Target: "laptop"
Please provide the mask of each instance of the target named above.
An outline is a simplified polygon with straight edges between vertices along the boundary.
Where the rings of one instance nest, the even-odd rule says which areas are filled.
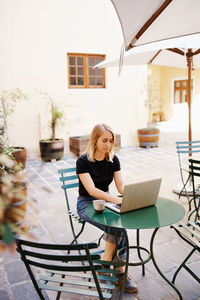
[[[121,205],[112,203],[110,202],[106,202],[105,206],[110,209],[118,213],[122,213],[154,205],[156,204],[160,188],[162,178],[156,178],[156,179],[130,184],[124,186],[124,192]]]

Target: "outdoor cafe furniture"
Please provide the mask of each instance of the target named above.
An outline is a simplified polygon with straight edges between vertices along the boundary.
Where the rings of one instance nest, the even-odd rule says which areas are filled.
[[[184,241],[191,246],[192,249],[189,252],[174,274],[172,281],[173,284],[178,274],[182,269],[183,267],[200,285],[200,278],[193,271],[187,263],[190,258],[194,253],[194,252],[198,252],[200,255],[200,222],[193,222],[190,221],[186,222],[180,222],[177,224],[171,225],[171,226]]]
[[[78,176],[76,173],[76,169],[77,168],[73,167],[71,168],[67,168],[59,169],[58,172],[60,176],[59,180],[62,182],[61,188],[63,189],[65,197],[67,207],[66,212],[69,218],[70,223],[71,231],[73,235],[73,239],[71,243],[71,244],[76,243],[78,243],[78,237],[83,233],[85,226],[85,220],[81,219],[76,210],[76,206],[78,192],[78,187],[79,185],[78,180]],[[72,189],[77,192],[77,193],[73,194],[75,199],[70,198],[69,190],[73,190]],[[103,237],[103,233],[100,237],[97,237],[98,243],[98,247],[100,244],[101,238]],[[81,226],[79,226],[79,231],[75,225],[75,223],[77,223]]]
[[[194,209],[190,214],[188,218],[189,221],[193,214],[194,216],[194,220],[195,222],[200,219],[200,214],[199,216],[200,210],[200,195],[198,191],[197,193],[197,186],[199,186],[200,184],[199,180],[200,178],[200,160],[189,159],[189,173],[191,177],[192,183],[193,195]]]
[[[71,245],[61,244],[47,244],[28,241],[16,238],[17,250],[21,256],[21,258],[25,265],[34,286],[41,300],[47,299],[42,291],[55,291],[57,296],[54,298],[59,299],[62,293],[72,294],[69,298],[73,297],[73,294],[77,294],[82,299],[90,297],[95,297],[101,300],[106,299],[111,299],[115,287],[115,283],[118,279],[116,275],[120,272],[117,268],[122,265],[120,262],[108,262],[100,260],[100,255],[94,252],[98,249],[98,245],[95,243],[75,244]],[[108,265],[108,269],[104,267],[107,263]]]
[[[179,221],[184,217],[185,213],[183,206],[176,202],[171,200],[159,197],[157,201],[156,205],[136,210],[121,214],[119,214],[106,208],[102,214],[96,214],[92,204],[89,205],[86,212],[88,216],[96,222],[103,225],[110,226],[114,228],[121,228],[124,232],[126,239],[126,250],[125,273],[125,277],[127,276],[128,266],[134,266],[143,265],[152,260],[153,263],[158,272],[162,277],[178,294],[180,299],[183,299],[181,294],[174,284],[168,280],[159,268],[154,255],[154,241],[156,234],[160,227],[168,226],[173,224]],[[129,239],[125,229],[135,229],[139,234],[139,230],[144,229],[154,229],[151,237],[149,250],[140,246],[139,243],[139,239],[137,239],[137,246],[129,246]],[[134,263],[129,260],[129,249],[137,249],[138,253],[139,261]],[[146,252],[150,255],[144,260],[142,259],[141,254],[141,250]],[[125,286],[125,280],[121,292],[120,299],[122,299]],[[120,253],[122,250],[120,248]]]
[[[191,182],[191,177],[189,171],[189,159],[194,158],[200,159],[200,140],[195,140],[193,141],[177,141],[176,144],[176,151],[178,155],[178,159],[182,185],[181,191],[179,193],[179,199],[183,192],[186,196],[188,200],[189,208],[189,212],[191,209],[191,202],[193,201],[193,197],[191,200],[189,197],[192,193],[191,189],[189,192],[187,184],[189,183],[192,189]]]

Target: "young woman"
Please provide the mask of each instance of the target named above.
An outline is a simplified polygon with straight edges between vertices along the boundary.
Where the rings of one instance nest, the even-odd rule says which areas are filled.
[[[86,214],[86,209],[91,202],[96,199],[101,199],[118,204],[121,204],[121,198],[113,195],[109,193],[109,186],[114,179],[115,184],[117,189],[120,194],[123,194],[124,188],[121,172],[120,163],[118,158],[114,153],[114,134],[111,128],[104,124],[98,124],[93,128],[86,153],[79,157],[76,164],[76,168],[79,179],[79,195],[77,205],[77,210],[81,218],[104,231],[105,248],[104,255],[104,260],[112,261],[116,246],[114,232],[113,228],[95,223],[95,221],[91,220]],[[125,238],[122,231],[118,228],[117,232],[118,236],[118,243],[117,248],[119,249],[125,247]],[[137,291],[137,288],[129,278],[127,278],[125,291],[131,293]],[[120,268],[121,273],[118,277],[118,284],[121,285],[123,281],[123,268]]]

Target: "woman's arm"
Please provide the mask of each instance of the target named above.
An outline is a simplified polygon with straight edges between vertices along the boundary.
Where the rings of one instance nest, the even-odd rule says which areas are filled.
[[[123,195],[124,189],[124,184],[123,182],[121,170],[114,172],[114,179],[116,187],[118,191],[121,195]]]
[[[118,197],[107,193],[95,187],[94,183],[89,173],[83,173],[78,175],[82,183],[89,194],[89,195],[94,197],[98,199],[102,199],[106,201],[112,202],[117,204],[121,204],[121,198]]]

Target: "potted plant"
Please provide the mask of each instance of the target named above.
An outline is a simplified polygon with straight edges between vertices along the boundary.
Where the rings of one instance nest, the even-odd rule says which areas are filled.
[[[50,138],[43,139],[39,141],[41,158],[45,162],[53,160],[59,160],[63,157],[64,151],[64,139],[60,138],[56,138],[56,130],[59,126],[63,126],[65,118],[63,110],[60,107],[59,103],[56,103],[51,96],[50,96],[46,93],[41,93],[40,91],[40,94],[47,96],[50,102],[48,103],[50,106],[51,117],[50,124],[51,134]]]
[[[153,147],[158,146],[160,130],[156,127],[156,123],[154,119],[153,118],[153,113],[159,110],[160,111],[161,110],[162,102],[160,96],[159,81],[158,74],[151,75],[150,71],[148,75],[148,80],[146,86],[145,86],[147,94],[147,99],[146,97],[145,106],[147,107],[148,111],[148,118],[147,127],[143,128],[137,130],[138,138],[140,147]]]
[[[27,197],[27,184],[24,178],[26,173],[21,172],[21,165],[12,159],[8,155],[1,152],[0,155],[0,251],[8,247],[12,250],[14,249],[15,234],[22,234],[26,232],[28,228],[24,223],[26,213]]]
[[[3,142],[4,153],[5,151],[6,147],[8,152],[12,154],[15,158],[16,161],[22,163],[24,169],[25,167],[27,154],[27,150],[23,147],[19,146],[11,146],[10,147],[7,133],[8,121],[8,116],[12,114],[13,113],[16,106],[16,103],[21,100],[25,100],[27,99],[27,95],[22,92],[20,88],[14,88],[16,89],[7,90],[3,90],[0,95],[0,117],[1,121],[0,128],[0,136],[1,134],[0,143],[0,149],[2,148],[2,144]]]

